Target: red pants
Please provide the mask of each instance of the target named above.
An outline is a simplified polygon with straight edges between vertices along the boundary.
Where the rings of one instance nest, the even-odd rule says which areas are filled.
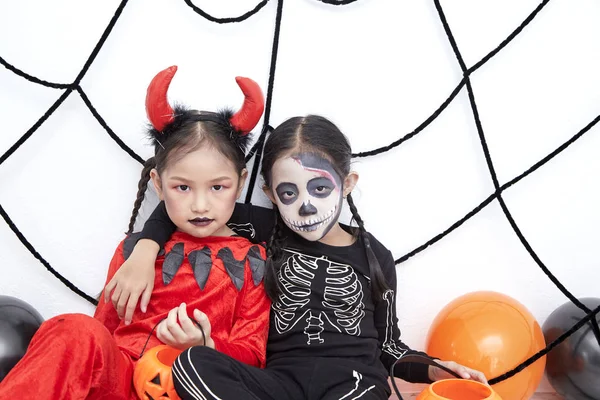
[[[65,314],[53,318],[43,323],[31,341],[26,354],[0,383],[0,392],[2,397],[8,399],[68,400],[83,399],[97,399],[132,400],[138,398],[132,386],[133,362],[126,354],[121,352],[112,336],[102,323],[91,317],[81,314]]]

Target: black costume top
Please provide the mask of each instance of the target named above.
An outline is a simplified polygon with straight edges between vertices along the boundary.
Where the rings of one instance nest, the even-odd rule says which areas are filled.
[[[407,353],[426,354],[412,350],[400,340],[395,300],[396,276],[395,265],[392,253],[369,233],[371,246],[379,262],[389,289],[379,302],[372,301],[368,263],[361,235],[352,245],[339,247],[308,241],[286,229],[286,236],[281,264],[277,266],[280,291],[278,298],[272,305],[269,337],[267,349],[267,362],[286,357],[330,357],[347,358],[378,368],[389,369],[396,360]],[[271,209],[238,203],[230,220],[228,226],[238,234],[256,242],[267,241],[274,225],[274,217]],[[141,237],[155,240],[161,247],[175,229],[162,202],[145,224]],[[394,375],[409,382],[430,383],[427,365],[414,363],[400,363],[395,367]],[[354,228],[342,225],[348,232]]]

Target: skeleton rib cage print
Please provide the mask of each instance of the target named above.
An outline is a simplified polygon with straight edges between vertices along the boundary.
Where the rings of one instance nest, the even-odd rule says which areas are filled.
[[[360,324],[365,314],[363,301],[364,291],[356,273],[350,265],[338,263],[328,260],[326,256],[320,257],[315,257],[290,250],[286,250],[288,257],[283,263],[278,275],[279,283],[282,292],[277,300],[273,305],[275,327],[280,334],[286,333],[298,324],[305,324],[304,331],[307,337],[307,344],[315,343],[325,343],[320,334],[326,329],[331,329],[351,335],[358,336],[361,332]],[[319,304],[309,305],[309,300],[318,271],[324,272],[324,282],[319,282],[323,289],[323,301]]]

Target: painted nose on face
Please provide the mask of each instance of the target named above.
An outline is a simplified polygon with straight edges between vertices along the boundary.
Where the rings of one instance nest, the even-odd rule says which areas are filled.
[[[317,209],[309,201],[307,202],[303,202],[299,210],[299,215],[302,216],[306,216],[313,215],[317,213]]]
[[[195,197],[191,207],[193,212],[202,213],[208,211],[209,207],[209,203],[207,198],[208,197],[200,195],[195,196]]]

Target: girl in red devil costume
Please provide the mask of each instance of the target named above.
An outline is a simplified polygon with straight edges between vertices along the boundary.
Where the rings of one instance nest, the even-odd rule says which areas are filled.
[[[144,188],[151,179],[176,229],[164,246],[155,264],[152,299],[145,313],[137,312],[130,323],[122,322],[112,304],[101,301],[93,318],[79,314],[60,315],[45,322],[33,338],[26,354],[0,384],[0,391],[5,398],[62,400],[77,399],[138,399],[132,384],[132,376],[136,362],[144,350],[164,343],[182,350],[194,345],[202,345],[232,357],[245,364],[257,367],[264,367],[270,303],[262,283],[265,255],[264,248],[234,234],[226,225],[231,216],[247,175],[244,158],[249,133],[258,122],[264,109],[262,92],[256,83],[246,78],[238,78],[237,82],[245,96],[244,106],[236,113],[227,110],[217,113],[196,111],[178,107],[173,110],[167,100],[167,89],[176,71],[175,66],[158,73],[149,86],[146,101],[147,114],[151,123],[150,135],[155,142],[155,156],[146,162],[140,185]],[[118,247],[110,264],[107,281],[108,283],[130,254],[137,240],[136,235],[129,235]]]

